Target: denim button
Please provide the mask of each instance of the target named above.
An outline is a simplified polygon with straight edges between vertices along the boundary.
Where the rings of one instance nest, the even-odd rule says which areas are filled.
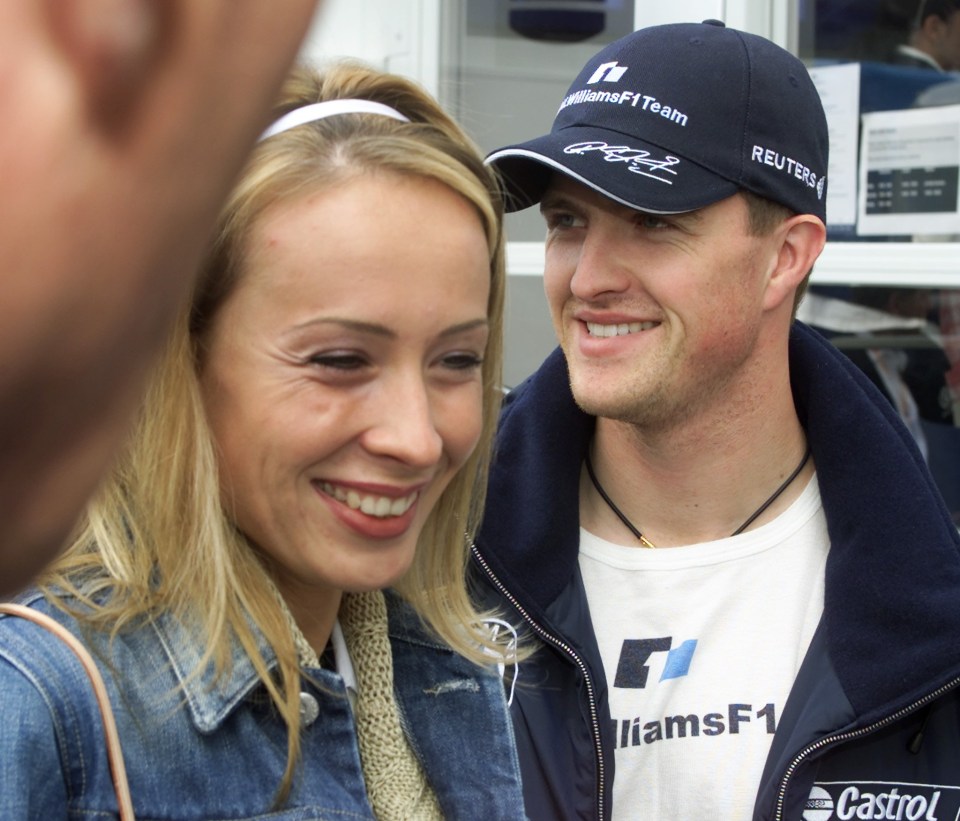
[[[308,727],[314,723],[319,715],[319,705],[317,699],[311,694],[307,692],[301,692],[299,697],[300,699],[300,712],[301,726]]]

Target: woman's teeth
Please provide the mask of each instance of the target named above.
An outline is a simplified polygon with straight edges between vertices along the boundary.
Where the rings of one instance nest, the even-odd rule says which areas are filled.
[[[418,492],[412,493],[408,496],[399,498],[362,494],[352,489],[347,490],[324,481],[321,485],[324,492],[353,509],[358,510],[367,515],[379,518],[393,517],[403,515],[414,503],[418,496]]]

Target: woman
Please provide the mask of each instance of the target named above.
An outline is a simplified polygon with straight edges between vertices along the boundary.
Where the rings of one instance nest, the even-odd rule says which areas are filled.
[[[157,370],[127,452],[86,517],[67,553],[27,601],[78,633],[99,659],[113,703],[137,816],[174,819],[299,818],[503,818],[523,816],[512,733],[496,672],[479,666],[501,651],[470,605],[465,586],[466,544],[477,523],[498,396],[504,274],[500,202],[495,183],[467,138],[430,97],[405,80],[353,65],[338,65],[321,76],[301,69],[289,80],[275,124],[265,133],[223,212],[210,262]],[[47,818],[117,812],[94,703],[70,651],[28,621],[0,618],[0,818]]]

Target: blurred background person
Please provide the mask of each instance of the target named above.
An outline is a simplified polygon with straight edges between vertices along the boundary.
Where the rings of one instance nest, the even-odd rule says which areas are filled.
[[[943,72],[960,70],[960,0],[919,0],[906,42],[897,45],[890,62],[900,65],[934,69]]]

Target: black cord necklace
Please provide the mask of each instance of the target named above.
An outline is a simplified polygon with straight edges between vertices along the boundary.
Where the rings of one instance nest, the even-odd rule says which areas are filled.
[[[588,453],[584,460],[589,477],[600,496],[640,543],[643,547],[654,548],[657,547],[641,533],[611,499],[602,486],[596,476]],[[790,485],[797,477],[805,466],[811,454],[809,446],[808,446],[800,462],[794,470],[769,498],[760,505],[730,536],[734,536],[740,534],[762,514]]]

